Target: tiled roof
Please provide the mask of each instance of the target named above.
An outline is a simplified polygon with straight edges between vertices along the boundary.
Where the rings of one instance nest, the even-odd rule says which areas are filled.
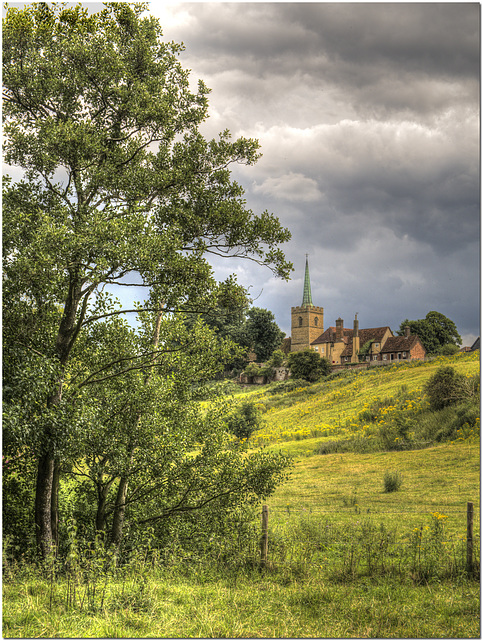
[[[361,329],[357,332],[360,339],[360,350],[370,339],[374,342],[381,342],[387,331],[391,334],[392,333],[390,327],[377,327],[370,329]],[[345,336],[342,341],[346,344],[346,346],[340,355],[343,357],[353,355],[353,329],[343,329]],[[318,344],[328,342],[335,342],[336,332],[334,327],[330,327],[318,338],[310,344]]]
[[[417,335],[413,334],[407,337],[403,336],[396,336],[388,338],[384,346],[381,351],[383,353],[395,352],[408,351],[414,346],[419,339]]]
[[[311,343],[312,345],[317,344],[335,342],[336,340],[336,327],[329,327],[316,339]],[[343,328],[343,340],[346,342],[353,333],[353,329],[349,329]]]
[[[380,327],[376,328],[364,329],[359,330],[359,346],[360,350],[368,341],[381,342],[388,329],[391,334],[391,329],[387,326],[385,327]],[[349,342],[343,351],[340,355],[342,357],[352,356],[353,352],[353,338],[351,337]]]

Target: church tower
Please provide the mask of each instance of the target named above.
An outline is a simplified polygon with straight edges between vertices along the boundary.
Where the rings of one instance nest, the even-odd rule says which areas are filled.
[[[303,297],[301,306],[291,308],[291,352],[298,351],[310,348],[310,344],[323,333],[323,308],[314,306],[312,300],[308,260],[308,254],[306,258]]]

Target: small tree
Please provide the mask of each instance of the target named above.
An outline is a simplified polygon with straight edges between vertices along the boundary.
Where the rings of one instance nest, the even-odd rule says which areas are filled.
[[[227,423],[227,430],[239,439],[249,439],[254,432],[261,427],[261,415],[259,410],[252,402],[246,401],[238,405],[231,415],[228,416]]]
[[[304,379],[311,382],[319,380],[321,376],[327,376],[331,371],[331,363],[325,358],[321,358],[319,353],[307,348],[306,350],[290,353],[288,359],[288,366],[294,379]]]

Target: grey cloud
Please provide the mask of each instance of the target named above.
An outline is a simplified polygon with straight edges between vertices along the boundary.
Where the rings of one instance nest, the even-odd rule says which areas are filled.
[[[340,315],[350,323],[356,310],[364,327],[388,323],[394,330],[405,317],[417,319],[436,309],[455,321],[461,333],[477,335],[479,310],[479,60],[479,5],[462,3],[425,4],[421,3],[197,3],[173,6],[170,11],[179,19],[166,26],[166,37],[186,41],[186,51],[180,59],[213,89],[210,99],[212,116],[202,129],[208,137],[227,127],[235,134],[259,138],[263,155],[256,167],[233,167],[233,176],[245,187],[248,206],[255,211],[272,210],[291,231],[293,239],[284,250],[297,269],[290,283],[278,282],[256,265],[235,265],[241,281],[258,297],[256,304],[272,309],[282,329],[289,334],[290,306],[301,303],[304,254],[309,252],[314,302],[325,307],[326,325]],[[224,276],[227,266],[214,265]]]
[[[409,112],[425,107],[426,113],[445,108],[464,99],[464,94],[476,98],[479,71],[478,54],[478,4],[368,4],[322,3],[222,4],[200,3],[191,6],[190,11],[197,17],[193,23],[190,41],[197,57],[201,57],[204,71],[216,81],[216,76],[224,70],[246,69],[253,79],[269,80],[273,98],[282,99],[283,78],[291,77],[293,93],[305,84],[327,90],[342,91],[347,102],[360,113],[379,115],[382,101],[385,113]],[[248,102],[265,99],[264,92],[257,93],[258,87],[254,83],[249,93]]]

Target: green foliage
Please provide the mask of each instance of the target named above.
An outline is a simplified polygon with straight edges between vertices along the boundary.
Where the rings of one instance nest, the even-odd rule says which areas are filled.
[[[399,490],[402,484],[402,474],[398,471],[386,471],[383,478],[384,493],[390,493],[395,492]]]
[[[288,366],[294,379],[303,379],[312,382],[319,380],[323,376],[327,376],[331,371],[331,364],[326,358],[322,358],[318,353],[311,349],[290,353],[288,357]]]
[[[26,449],[17,451],[12,457],[8,453],[8,447],[4,447],[4,453],[2,461],[2,526],[3,540],[10,540],[12,547],[9,551],[16,557],[30,557],[34,549],[34,531],[33,512],[35,477],[35,460]]]
[[[457,354],[460,350],[459,346],[456,344],[443,344],[438,351],[439,355],[448,356]]]
[[[239,439],[249,439],[255,431],[259,429],[261,426],[262,421],[260,411],[253,402],[246,401],[236,405],[235,409],[227,418],[226,423],[228,431],[233,434]]]
[[[248,377],[253,377],[261,375],[259,366],[253,362],[251,362],[245,367],[244,372]]]
[[[259,375],[263,376],[267,381],[269,381],[274,377],[275,373],[274,368],[268,363],[267,365],[260,367],[259,371]]]
[[[425,391],[429,399],[430,407],[434,410],[438,410],[467,398],[475,397],[479,391],[480,387],[480,377],[467,378],[461,374],[457,373],[453,367],[449,366],[442,366],[430,377],[425,386]]]
[[[411,333],[417,335],[420,339],[428,354],[440,354],[449,355],[446,351],[449,345],[462,345],[462,340],[453,321],[452,321],[442,314],[434,311],[429,311],[424,319],[412,321],[404,320],[401,324],[397,334],[404,335],[405,327],[409,325]]]
[[[242,460],[227,452],[219,415],[200,415],[194,395],[208,378],[212,379],[239,353],[233,343],[196,321],[188,328],[175,316],[226,309],[236,315],[247,296],[231,277],[223,284],[216,283],[208,259],[212,253],[255,260],[285,278],[292,269],[277,246],[291,236],[270,213],[255,214],[245,206],[243,189],[230,176],[231,163],[254,164],[259,157],[259,142],[244,138],[232,140],[227,130],[209,142],[198,131],[208,112],[207,89],[201,80],[195,92],[190,89],[189,76],[177,59],[183,45],[163,42],[160,24],[140,4],[108,3],[96,14],[82,7],[41,3],[7,8],[3,24],[3,57],[5,161],[23,170],[25,180],[14,183],[6,179],[3,199],[4,301],[4,440],[13,456],[25,446],[38,462],[35,506],[37,542],[40,553],[46,557],[56,536],[56,498],[66,501],[58,509],[68,515],[76,497],[96,496],[95,522],[90,521],[90,540],[97,528],[118,544],[125,522],[135,534],[150,517],[161,520],[174,511],[186,512],[222,502],[221,491],[211,494],[207,469],[223,478],[225,501],[232,506],[263,495],[282,474],[270,461]],[[146,294],[130,309],[124,309],[104,291],[113,285],[142,287]],[[131,331],[124,317],[136,313],[139,329]],[[78,529],[88,537],[88,523],[81,520]],[[173,487],[168,496],[165,483]]]
[[[284,361],[285,361],[285,355],[281,349],[277,349],[275,350],[274,350],[268,362],[269,365],[274,368],[280,367],[282,366]]]
[[[267,362],[274,351],[278,349],[285,335],[279,328],[275,321],[274,314],[269,310],[253,307],[248,312],[245,328],[246,340],[256,354],[256,358],[258,362]]]

